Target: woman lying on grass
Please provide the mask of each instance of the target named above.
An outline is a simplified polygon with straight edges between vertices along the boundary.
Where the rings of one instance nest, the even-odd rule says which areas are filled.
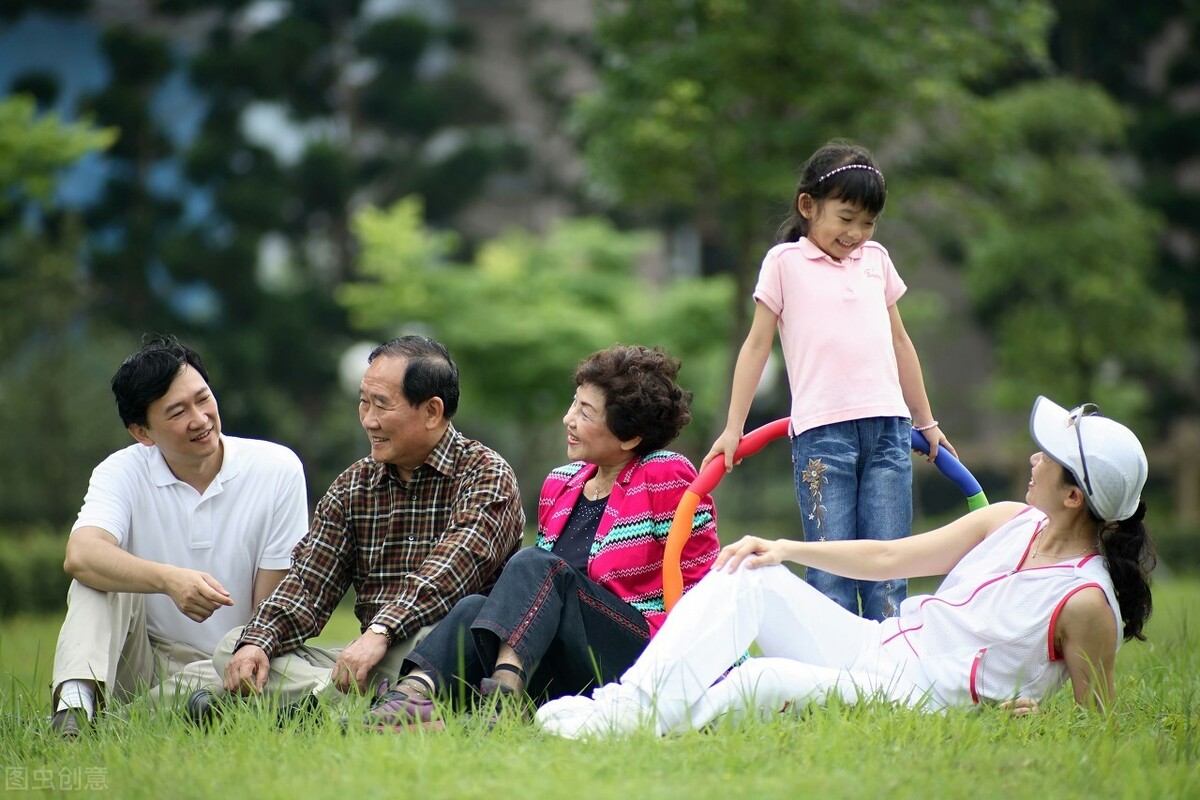
[[[1038,397],[1031,415],[1031,434],[1042,451],[1034,454],[1025,503],[995,503],[934,531],[899,540],[815,542],[746,538],[723,549],[710,574],[682,599],[652,643],[619,682],[602,686],[589,697],[565,697],[543,705],[536,716],[545,730],[569,738],[627,734],[645,726],[661,734],[690,727],[701,728],[722,714],[741,716],[839,697],[847,703],[873,696],[930,710],[997,702],[1021,714],[1038,712],[1038,702],[1070,679],[1078,704],[1103,706],[1114,699],[1114,657],[1121,639],[1144,638],[1143,629],[1152,607],[1148,575],[1155,562],[1153,546],[1143,524],[1145,505],[1139,498],[1148,473],[1145,453],[1133,432],[1087,405],[1070,411]],[[874,580],[947,574],[936,594],[906,599],[895,616],[878,623],[849,614],[779,564],[786,560],[856,579]],[[755,640],[763,653],[722,675]]]

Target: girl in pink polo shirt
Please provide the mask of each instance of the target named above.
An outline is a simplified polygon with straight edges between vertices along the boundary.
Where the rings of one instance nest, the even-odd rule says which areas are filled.
[[[930,461],[941,445],[955,452],[932,414],[916,350],[903,325],[897,302],[906,289],[884,247],[871,240],[887,197],[885,180],[867,149],[844,140],[829,141],[805,163],[790,214],[778,232],[778,244],[766,253],[754,295],[757,310],[736,364],[726,427],[700,467],[722,456],[728,472],[778,328],[791,390],[790,430],[795,484],[806,541],[907,537],[912,525],[910,430],[916,428],[930,441]],[[875,582],[844,578],[811,568],[806,572],[809,583],[851,612],[877,621],[893,615],[906,595],[906,580]]]

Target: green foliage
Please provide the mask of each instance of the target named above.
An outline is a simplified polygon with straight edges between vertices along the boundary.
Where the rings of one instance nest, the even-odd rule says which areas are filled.
[[[0,549],[0,619],[20,614],[60,613],[64,607],[67,590],[70,580],[63,571],[66,539],[66,533],[30,531],[25,533],[0,535],[3,545]]]
[[[961,224],[944,226],[941,235],[961,247],[965,286],[981,323],[994,334],[997,368],[992,393],[999,407],[1024,410],[1033,391],[1063,398],[1093,398],[1116,417],[1128,418],[1146,410],[1149,400],[1147,379],[1178,374],[1185,362],[1183,305],[1153,289],[1159,219],[1140,204],[1114,169],[1114,153],[1123,145],[1126,120],[1114,102],[1100,90],[1066,78],[1019,85],[983,99],[964,100],[961,114],[929,143],[928,168],[947,177],[925,186],[938,201],[923,210],[929,223],[950,218]]]
[[[118,426],[97,424],[97,415],[107,419],[112,405],[106,384],[118,360],[109,349],[112,340],[100,325],[90,328],[82,321],[88,305],[89,285],[78,267],[84,234],[78,217],[53,210],[53,193],[59,170],[93,149],[110,146],[115,132],[97,129],[85,122],[65,124],[52,115],[37,116],[33,99],[16,95],[0,102],[0,185],[8,188],[0,194],[0,323],[0,425],[9,457],[0,464],[0,518],[9,521],[47,520],[62,525],[77,508],[91,466],[112,444],[115,434],[125,435]]]
[[[0,100],[0,217],[10,212],[13,206],[27,200],[45,202],[50,200],[60,170],[92,151],[107,148],[115,139],[115,131],[111,129],[97,129],[87,122],[64,123],[54,114],[38,115],[36,101],[28,95],[15,95]]]
[[[677,280],[658,286],[637,273],[638,262],[658,244],[654,237],[644,232],[622,232],[600,218],[559,220],[542,238],[516,229],[481,245],[472,263],[455,263],[456,236],[425,228],[420,200],[410,197],[386,209],[365,208],[355,219],[361,248],[360,270],[367,280],[345,284],[338,293],[359,330],[389,334],[418,325],[446,343],[460,365],[463,380],[486,405],[484,415],[525,425],[556,419],[565,410],[575,365],[589,353],[617,342],[662,345],[686,365],[680,380],[695,391],[715,391],[702,382],[720,373],[712,368],[723,343],[714,341],[711,331],[722,326],[729,303],[730,283],[720,278]]]
[[[901,127],[914,104],[927,104],[964,82],[978,80],[1013,62],[1040,63],[1045,57],[1042,37],[1050,18],[1043,2],[849,4],[833,1],[786,0],[765,5],[716,0],[682,3],[671,0],[648,0],[640,3],[602,2],[597,33],[604,57],[597,91],[580,96],[575,121],[585,136],[585,152],[594,178],[623,201],[639,204],[667,203],[753,217],[752,226],[760,229],[765,209],[789,196],[794,169],[828,137],[844,134],[882,148],[889,134]]]
[[[618,203],[690,217],[704,243],[705,271],[732,271],[735,280],[730,341],[741,341],[755,272],[793,195],[797,167],[827,139],[843,136],[863,143],[880,155],[892,191],[882,240],[910,280],[918,266],[921,238],[938,232],[939,223],[907,232],[893,223],[906,217],[904,186],[912,171],[906,155],[921,145],[962,97],[989,90],[1013,76],[1047,69],[1046,37],[1053,15],[1044,0],[1000,0],[972,3],[919,0],[883,3],[793,0],[754,5],[729,0],[601,2],[597,33],[601,56],[598,89],[578,96],[573,115],[596,192]]]
[[[8,351],[22,356],[0,380],[22,380],[45,371],[65,350],[66,332],[101,339],[100,331],[115,327],[132,340],[147,331],[171,331],[199,350],[208,364],[229,432],[286,441],[309,465],[316,483],[357,453],[361,430],[346,430],[354,415],[338,402],[337,363],[353,336],[331,290],[350,273],[354,250],[349,231],[350,208],[368,201],[385,203],[421,190],[436,218],[443,221],[471,200],[493,170],[515,157],[513,142],[496,125],[501,115],[469,75],[469,42],[459,28],[409,10],[371,8],[363,1],[290,3],[280,16],[248,14],[256,0],[169,0],[154,6],[155,14],[191,15],[184,27],[128,21],[103,28],[99,46],[111,80],[81,100],[80,106],[107,127],[105,143],[117,138],[105,162],[102,198],[85,212],[87,269],[74,276],[67,295],[32,295],[32,280],[0,288],[5,298],[30,297],[29,306],[60,303],[48,350],[42,336],[49,326],[28,324],[27,316],[0,320]],[[111,419],[103,388],[121,358],[108,349],[77,354],[89,361],[79,376],[97,377],[99,359],[112,358],[87,398],[93,435],[71,440],[85,477],[96,441],[125,435],[98,421]],[[17,151],[8,146],[5,123],[18,106],[9,103],[0,119],[0,188],[45,190],[36,177],[13,181],[12,170],[38,165],[44,155],[70,160],[74,142],[51,140]],[[195,139],[182,139],[188,128],[164,117],[161,99],[176,95],[181,78],[204,99]],[[12,382],[0,386],[13,403],[0,409],[4,422],[32,413],[35,399],[17,399]],[[57,505],[78,504],[81,479],[75,474]],[[20,504],[20,519],[44,502],[41,491]],[[79,266],[79,237],[58,251]],[[40,243],[19,242],[27,264]],[[0,517],[17,501],[0,495]],[[252,125],[263,111],[279,124]],[[68,434],[36,414],[29,420]],[[32,89],[40,84],[28,74],[17,77]],[[66,514],[60,507],[46,512],[57,522]],[[65,382],[61,393],[80,388]]]

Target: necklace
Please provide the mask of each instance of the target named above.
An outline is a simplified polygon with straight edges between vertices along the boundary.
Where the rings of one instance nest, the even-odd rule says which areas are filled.
[[[600,478],[599,471],[589,482],[592,487],[592,495],[587,498],[593,502],[611,493],[612,488],[615,483],[616,475],[607,481],[607,485],[603,486],[600,482]],[[585,490],[585,496],[587,495]]]
[[[1084,555],[1098,548],[1098,542],[1090,545],[1079,552],[1067,555],[1062,555],[1040,551],[1039,552],[1036,540],[1031,553],[1031,557],[1043,556],[1060,560],[1067,560]],[[1040,530],[1037,535],[1037,540],[1040,540],[1041,534]]]

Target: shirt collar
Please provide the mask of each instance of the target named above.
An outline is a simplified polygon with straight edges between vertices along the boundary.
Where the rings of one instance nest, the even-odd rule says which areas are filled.
[[[239,444],[235,441],[227,438],[223,433],[219,435],[222,446],[222,464],[210,487],[214,485],[218,485],[235,477],[240,472]],[[149,457],[151,476],[156,486],[162,487],[184,482],[173,473],[161,452],[157,446],[153,446]]]
[[[832,258],[806,237],[802,237],[798,240],[797,245],[803,255],[811,261],[823,261],[831,266],[846,267],[858,262],[862,256],[862,246],[857,247],[851,251],[845,259],[839,261]]]
[[[462,438],[453,425],[450,424],[424,462],[414,470],[414,477],[422,472],[422,468],[426,467],[446,477],[452,477],[455,473],[455,468],[459,452],[459,443]],[[399,472],[394,465],[378,462],[367,456],[374,468],[369,483],[372,488],[377,487],[386,476],[394,480],[400,482]]]

